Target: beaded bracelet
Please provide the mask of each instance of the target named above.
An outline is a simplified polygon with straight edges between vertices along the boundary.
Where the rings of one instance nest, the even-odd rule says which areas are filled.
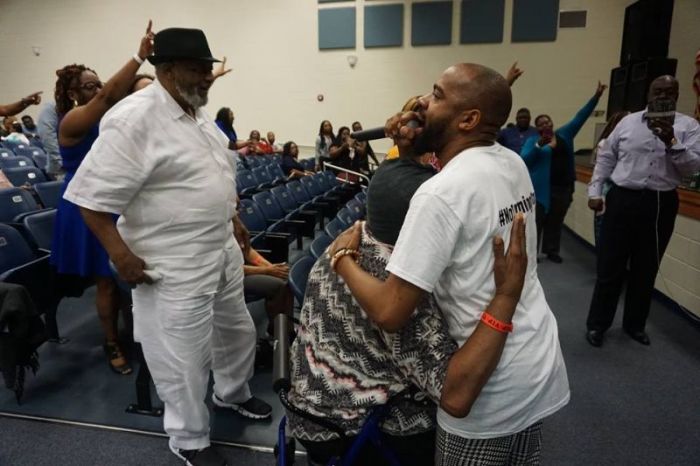
[[[330,263],[331,268],[335,271],[335,268],[338,261],[341,258],[348,255],[356,259],[360,252],[355,249],[347,248],[341,248],[332,255]]]
[[[480,320],[485,324],[490,327],[499,332],[504,333],[509,333],[513,331],[513,327],[512,323],[506,323],[499,320],[489,314],[485,311],[482,315]]]

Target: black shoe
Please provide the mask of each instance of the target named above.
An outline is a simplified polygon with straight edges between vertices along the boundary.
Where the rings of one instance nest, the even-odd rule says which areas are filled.
[[[646,332],[642,331],[633,331],[625,329],[623,330],[634,340],[644,345],[650,345],[650,340]]]
[[[215,394],[212,395],[212,400],[215,406],[222,408],[228,408],[232,409],[245,417],[253,419],[264,419],[271,416],[272,409],[270,405],[257,397],[253,396],[245,402],[239,404],[226,402],[222,400]]]
[[[589,343],[590,344],[595,347],[601,347],[603,343],[603,332],[599,330],[588,330],[586,334],[586,338]]]
[[[227,466],[228,464],[225,459],[221,457],[215,449],[211,446],[198,450],[190,450],[178,449],[171,446],[171,451],[177,456],[184,461],[184,464],[188,466]]]
[[[547,257],[551,262],[559,264],[563,262],[563,260],[559,254],[555,253],[550,253],[546,255],[548,256]]]

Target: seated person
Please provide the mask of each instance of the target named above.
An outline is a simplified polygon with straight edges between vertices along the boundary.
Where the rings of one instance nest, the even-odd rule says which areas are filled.
[[[484,334],[480,325],[459,351],[432,296],[427,296],[416,309],[408,324],[396,333],[384,332],[370,320],[333,269],[333,262],[329,257],[338,246],[334,243],[327,254],[320,257],[310,272],[301,317],[300,330],[291,348],[291,389],[288,400],[294,407],[329,421],[341,428],[347,437],[342,439],[336,433],[292,412],[287,412],[291,434],[305,446],[311,464],[325,464],[333,456],[343,454],[355,439],[371,409],[395,399],[381,427],[387,443],[397,454],[402,465],[432,465],[435,448],[435,402],[455,416],[465,416],[478,391],[471,376],[483,372],[484,357],[474,357],[474,346],[493,336]],[[413,193],[421,183],[432,176],[432,170],[420,164],[418,156],[382,164],[375,174],[368,192],[368,222],[363,225],[359,261],[359,265],[374,277],[384,279],[389,275],[385,269],[395,240],[399,233]],[[501,247],[494,246],[496,257],[494,275],[522,287],[526,266],[521,264],[505,273]],[[520,218],[514,224],[510,247],[513,252],[524,247],[524,225]],[[386,461],[368,444],[356,464],[383,465]],[[418,403],[419,396],[395,396],[409,390],[413,385],[430,398]],[[494,297],[488,309],[508,307]],[[497,279],[496,297],[504,282]],[[508,312],[516,310],[513,304]]]
[[[23,132],[21,123],[13,117],[6,117],[3,122],[3,125],[7,134],[6,136],[1,139],[18,144],[30,145],[30,142],[27,136]]]
[[[282,151],[282,147],[277,144],[275,144],[276,140],[275,132],[269,131],[267,135],[266,141],[269,147],[269,152],[265,152],[270,154],[275,153],[281,153]]]
[[[24,115],[21,117],[23,133],[29,138],[39,138],[38,131],[37,127],[32,117],[28,115]]]
[[[313,172],[307,171],[298,161],[298,147],[292,140],[284,144],[282,152],[282,161],[281,166],[284,173],[288,179],[300,178],[306,176],[315,174]]]
[[[270,338],[274,333],[273,323],[275,317],[279,314],[285,314],[291,317],[293,313],[294,298],[288,283],[289,266],[285,263],[277,264],[272,264],[251,247],[248,254],[245,258],[244,271],[244,289],[246,294],[264,297],[266,312],[268,318],[267,333]]]
[[[264,155],[267,144],[261,141],[260,134],[258,130],[252,130],[246,145],[241,148],[239,148],[238,153],[244,156],[260,155]]]

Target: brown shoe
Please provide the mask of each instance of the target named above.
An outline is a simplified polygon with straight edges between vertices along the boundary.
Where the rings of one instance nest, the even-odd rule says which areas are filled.
[[[131,373],[132,369],[128,363],[117,343],[113,342],[106,342],[103,347],[108,359],[108,363],[111,370],[116,373],[122,375],[127,375]]]

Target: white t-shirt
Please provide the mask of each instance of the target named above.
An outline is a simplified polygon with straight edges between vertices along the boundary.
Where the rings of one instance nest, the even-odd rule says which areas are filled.
[[[448,432],[467,438],[492,438],[516,433],[563,407],[569,400],[568,379],[558,339],[557,325],[537,276],[535,206],[534,190],[525,164],[518,155],[498,144],[490,146],[467,149],[455,157],[435,176],[423,184],[415,193],[387,270],[428,292],[433,292],[447,321],[451,335],[461,346],[472,333],[495,293],[492,240],[495,235],[502,235],[507,246],[515,213],[522,211],[526,216],[528,268],[520,301],[513,318],[514,330],[508,337],[499,363],[466,418],[455,418],[440,410],[438,416],[439,425]]]
[[[179,295],[189,296],[214,293],[218,288],[222,272],[232,276],[234,269],[243,266],[242,254],[233,237],[232,219],[235,214],[236,200],[235,165],[232,152],[227,149],[228,139],[202,110],[197,110],[195,118],[187,115],[157,80],[150,86],[122,100],[103,117],[100,126],[100,134],[69,184],[64,195],[67,200],[92,210],[119,214],[118,231],[131,250],[163,278],[158,284]]]

